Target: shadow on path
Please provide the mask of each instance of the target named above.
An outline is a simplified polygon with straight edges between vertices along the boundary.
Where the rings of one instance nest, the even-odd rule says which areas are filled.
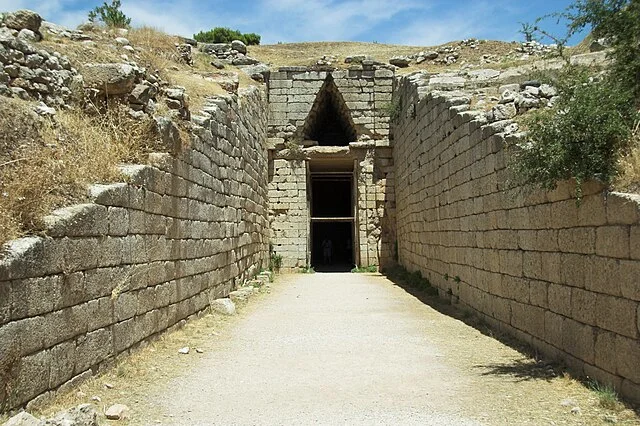
[[[382,272],[390,281],[435,310],[445,315],[456,319],[477,330],[483,334],[499,341],[529,358],[528,360],[516,360],[512,362],[474,366],[485,371],[480,374],[485,375],[507,376],[515,378],[519,381],[538,380],[545,380],[549,381],[563,374],[567,370],[564,366],[541,359],[540,354],[534,349],[506,333],[496,330],[476,315],[455,305],[449,298],[443,298],[437,295],[437,289],[429,284],[427,280],[417,279],[398,269]]]

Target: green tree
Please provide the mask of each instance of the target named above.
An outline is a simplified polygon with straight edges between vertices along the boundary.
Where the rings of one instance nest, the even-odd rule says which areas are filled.
[[[581,197],[581,184],[590,179],[596,179],[608,185],[617,176],[620,157],[628,151],[636,134],[639,117],[637,107],[640,94],[640,0],[577,0],[564,12],[553,15],[569,20],[568,31],[564,38],[551,37],[563,47],[571,36],[586,28],[591,28],[594,37],[606,37],[613,49],[609,54],[613,63],[604,71],[573,66],[568,62],[558,73],[545,76],[558,90],[558,96],[553,108],[536,111],[525,121],[528,131],[529,144],[516,152],[512,166],[518,183],[553,189],[559,180],[576,179],[576,197]],[[536,32],[546,36],[551,36],[536,25]]]
[[[260,35],[253,33],[244,34],[239,31],[224,27],[216,27],[208,31],[201,31],[194,35],[194,39],[199,42],[208,43],[229,43],[235,40],[239,40],[248,45],[259,45],[261,39]]]
[[[128,17],[120,10],[121,4],[121,0],[112,0],[111,4],[104,2],[102,6],[97,7],[88,13],[88,18],[90,22],[102,22],[109,27],[122,28],[129,28],[132,19]]]

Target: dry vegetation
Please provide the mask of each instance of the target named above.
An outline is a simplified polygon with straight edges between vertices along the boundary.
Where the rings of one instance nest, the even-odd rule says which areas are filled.
[[[278,66],[308,66],[313,64],[324,55],[330,55],[336,57],[335,67],[346,68],[350,65],[344,63],[345,57],[355,55],[364,54],[372,56],[376,60],[387,63],[391,57],[401,55],[410,55],[425,51],[435,50],[440,46],[411,46],[356,42],[312,42],[308,43],[291,43],[271,45],[249,46],[249,55],[257,58],[266,63],[271,63]],[[494,55],[500,58],[506,57],[518,46],[517,42],[488,41],[482,41],[477,49],[466,46],[460,46],[460,60],[456,65],[448,66],[438,64],[434,65],[426,61],[419,65],[413,64],[406,68],[400,69],[398,73],[406,73],[421,70],[426,70],[432,72],[439,72],[456,69],[465,64],[480,64],[483,55]],[[482,65],[488,68],[502,67],[506,64],[510,65],[526,63],[521,61],[505,60],[497,63]],[[460,45],[460,41],[452,41],[446,46],[456,46]]]
[[[150,145],[154,140],[150,121],[135,121],[129,118],[122,108],[114,107],[104,113],[89,115],[79,110],[61,111],[53,118],[40,118],[31,111],[32,104],[19,100],[0,98],[0,128],[11,128],[12,132],[2,132],[0,160],[0,244],[24,234],[42,230],[42,217],[58,207],[82,200],[85,196],[87,185],[98,182],[109,182],[121,179],[116,165],[125,162],[144,162],[144,154],[154,149]]]

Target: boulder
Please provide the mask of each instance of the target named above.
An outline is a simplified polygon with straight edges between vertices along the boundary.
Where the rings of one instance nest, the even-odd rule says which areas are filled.
[[[259,63],[259,61],[253,58],[246,56],[242,54],[237,54],[239,55],[232,60],[232,64],[237,66],[246,65],[254,65]]]
[[[137,84],[133,89],[129,95],[128,101],[133,104],[146,105],[149,101],[152,95],[152,87],[148,85],[142,84]]]
[[[245,66],[241,67],[242,71],[249,75],[253,80],[261,82],[265,81],[268,77],[270,73],[270,68],[265,64],[260,63],[256,65],[250,66]]]
[[[37,426],[41,423],[37,418],[28,413],[23,411],[12,417],[2,426]]]
[[[218,313],[229,316],[236,313],[235,305],[233,301],[228,298],[222,298],[220,299],[216,299],[210,302],[210,306],[212,311]]]
[[[47,426],[66,426],[70,425],[81,426],[98,426],[97,413],[94,405],[90,404],[83,404],[68,410],[64,411],[60,413],[53,418],[46,421],[44,425]]]
[[[242,54],[246,54],[247,52],[247,46],[242,41],[238,40],[233,40],[231,43],[231,48]]]
[[[23,29],[19,31],[17,38],[24,41],[29,42],[37,42],[41,40],[42,38],[39,33],[34,32],[31,30],[27,29]]]
[[[136,75],[136,69],[130,65],[126,64],[111,63],[97,64],[85,64],[83,71],[84,83],[86,88],[96,89],[101,93],[107,95],[122,95],[130,93],[134,87]]]
[[[5,26],[19,31],[23,29],[27,29],[32,31],[35,33],[39,33],[40,27],[42,22],[42,18],[40,15],[33,11],[25,9],[21,9],[11,13],[6,14],[4,18],[4,24]]]
[[[410,57],[404,56],[395,56],[390,59],[389,63],[396,66],[403,68],[404,67],[408,67],[411,61]]]

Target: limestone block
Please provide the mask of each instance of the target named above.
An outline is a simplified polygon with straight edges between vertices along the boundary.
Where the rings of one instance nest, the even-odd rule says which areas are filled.
[[[640,226],[630,226],[630,257],[633,259],[640,260]]]
[[[540,338],[544,338],[545,332],[545,310],[541,308],[516,302],[511,302],[511,325],[532,335]]]
[[[554,284],[550,284],[548,290],[549,310],[567,317],[571,317],[572,309],[572,287]]]
[[[624,298],[630,299],[636,301],[640,301],[640,262],[636,261],[620,261],[620,283],[621,293]]]
[[[561,349],[563,348],[562,341],[562,337],[564,333],[563,328],[564,322],[565,320],[563,316],[554,313],[550,311],[545,311],[545,341],[556,347]]]
[[[596,242],[596,228],[584,227],[563,229],[558,231],[558,240],[559,250],[566,253],[576,253],[591,254],[595,252]]]
[[[599,330],[596,335],[595,352],[595,365],[603,369],[612,373],[616,373],[616,334],[603,330]]]
[[[529,299],[531,304],[544,308],[546,308],[549,306],[548,297],[548,288],[549,284],[545,282],[541,281],[533,280],[529,280]]]
[[[616,338],[616,342],[615,346],[616,356],[617,374],[622,376],[636,383],[640,383],[640,370],[637,365],[640,365],[640,340],[636,339],[631,339],[618,335]]]
[[[122,236],[126,235],[129,231],[129,212],[127,209],[118,207],[109,207],[107,211],[108,230],[108,234],[114,236]]]
[[[582,324],[569,318],[566,318],[563,323],[562,330],[562,349],[581,360],[594,365],[595,359],[595,337],[594,328],[590,326]]]
[[[607,213],[607,222],[612,225],[616,224],[627,225],[638,224],[640,220],[640,195],[619,193],[613,192],[607,199],[606,207]]]
[[[578,224],[581,226],[601,226],[607,224],[607,214],[605,205],[602,194],[595,194],[583,197],[578,208]]]
[[[39,353],[22,358],[20,362],[15,365],[14,370],[10,372],[10,377],[17,378],[13,384],[9,398],[9,406],[17,406],[30,400],[48,389],[51,360],[51,355],[49,351],[41,351]]]
[[[585,278],[585,288],[592,291],[617,296],[621,296],[620,280],[621,278],[620,263],[619,259],[606,258],[597,256],[592,256],[586,265]]]
[[[45,347],[50,347],[76,336],[86,333],[88,328],[88,304],[82,304],[57,311],[44,315],[42,321],[42,325],[44,332],[44,343]]]
[[[35,278],[13,281],[11,284],[11,318],[14,320],[44,314],[53,311],[56,303],[61,297],[61,289],[63,280],[61,276],[48,276],[50,277]]]
[[[577,254],[562,254],[560,257],[560,263],[561,273],[560,281],[562,284],[566,284],[571,286],[584,288],[585,286],[586,272],[590,263],[591,257]]]
[[[89,195],[92,201],[98,204],[109,206],[127,207],[129,204],[129,199],[128,184],[124,183],[115,183],[111,184],[94,184],[89,187]]]
[[[596,296],[596,325],[601,328],[615,332],[615,333],[633,338],[637,338],[638,334],[638,330],[636,324],[637,306],[637,302],[631,301],[626,299],[600,294]]]
[[[87,303],[88,318],[87,325],[88,332],[91,332],[97,329],[106,327],[114,323],[115,321],[113,310],[113,303],[110,297],[101,297],[101,298],[92,300]]]
[[[47,233],[52,236],[96,236],[105,235],[108,231],[107,211],[106,207],[95,204],[80,204],[55,210],[52,214],[44,217],[43,220],[48,229]]]
[[[597,325],[596,318],[597,317],[596,304],[597,294],[592,292],[577,288],[571,288],[571,310],[570,317],[580,322],[593,326]]]
[[[622,258],[629,258],[629,233],[630,231],[628,226],[603,226],[596,229],[596,254],[607,257]]]
[[[117,321],[121,321],[132,317],[136,315],[138,303],[137,293],[128,292],[124,292],[112,296],[114,307],[114,316]]]
[[[86,370],[95,365],[109,358],[112,354],[112,335],[110,329],[100,329],[82,336],[77,339],[75,372],[79,373]]]
[[[115,353],[119,353],[123,351],[132,345],[136,342],[135,329],[135,322],[133,318],[114,324],[112,328],[113,348]]]

